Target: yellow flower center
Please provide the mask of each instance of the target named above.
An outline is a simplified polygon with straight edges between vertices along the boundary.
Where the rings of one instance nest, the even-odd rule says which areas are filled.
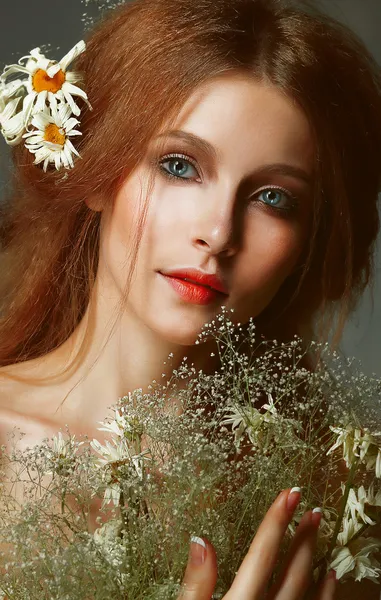
[[[65,135],[62,131],[56,124],[52,123],[45,128],[44,140],[55,144],[64,145],[66,139]]]
[[[43,91],[46,91],[54,93],[58,92],[62,87],[65,81],[65,73],[61,70],[56,73],[52,78],[48,76],[47,72],[41,69],[38,69],[33,76],[33,87],[36,92],[39,93]]]

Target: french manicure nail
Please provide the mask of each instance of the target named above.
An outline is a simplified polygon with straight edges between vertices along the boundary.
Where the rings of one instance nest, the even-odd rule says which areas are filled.
[[[195,536],[191,536],[190,554],[190,558],[191,564],[196,565],[200,565],[204,563],[206,558],[206,544],[202,538]]]
[[[293,487],[290,491],[287,500],[287,505],[286,503],[287,509],[288,511],[293,512],[298,504],[300,500],[301,492],[301,488],[297,487]]]
[[[312,523],[317,527],[321,524],[320,523],[322,516],[322,509],[319,507],[317,507],[313,509],[311,519]]]

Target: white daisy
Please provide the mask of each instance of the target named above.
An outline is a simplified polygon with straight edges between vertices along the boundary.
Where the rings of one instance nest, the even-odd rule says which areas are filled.
[[[102,508],[109,502],[113,502],[116,507],[119,503],[121,488],[118,476],[114,470],[123,464],[131,464],[140,480],[143,479],[144,460],[149,460],[144,456],[149,452],[148,448],[139,454],[131,456],[129,449],[125,441],[120,439],[116,440],[112,439],[113,445],[107,440],[105,446],[101,445],[98,440],[94,439],[90,442],[90,446],[101,456],[96,458],[95,466],[99,468],[108,467],[111,469],[111,478],[105,491]]]
[[[338,535],[337,540],[337,544],[340,546],[344,546],[348,544],[348,543],[353,537],[362,527],[362,523],[358,522],[356,517],[354,518],[349,517],[348,512],[344,517],[341,526],[341,530]]]
[[[8,145],[14,146],[19,144],[22,140],[22,136],[25,131],[24,121],[22,109],[22,101],[26,94],[26,89],[20,80],[13,81],[8,84],[3,84],[0,79],[0,130],[4,137]]]
[[[356,493],[355,489],[351,488],[348,495],[347,503],[345,508],[347,516],[350,512],[353,520],[357,520],[359,516],[363,522],[369,525],[374,525],[377,523],[371,519],[366,513],[365,509],[365,505],[369,504],[368,497],[365,490],[364,486],[360,486]],[[345,488],[344,484],[342,484],[343,493]]]
[[[221,425],[231,424],[234,435],[236,448],[239,450],[240,442],[246,432],[251,442],[254,446],[261,445],[263,436],[268,426],[277,424],[281,420],[274,405],[271,395],[268,395],[270,404],[264,404],[261,408],[265,410],[263,412],[250,405],[238,405],[232,404],[227,407],[227,413],[221,422]]]
[[[381,434],[378,432],[372,435],[367,428],[362,429],[353,427],[351,424],[344,427],[329,427],[338,436],[336,441],[327,452],[327,456],[343,445],[343,457],[349,469],[357,458],[362,463],[366,465],[367,469],[369,470],[375,467],[376,477],[381,477],[381,451],[379,443],[377,439]]]
[[[22,136],[27,139],[25,145],[28,150],[35,155],[35,159],[34,164],[38,164],[44,161],[44,171],[46,172],[49,163],[54,163],[57,170],[59,170],[62,164],[65,168],[73,168],[74,164],[72,155],[80,156],[78,152],[74,147],[69,137],[81,135],[83,134],[74,128],[79,124],[78,120],[70,116],[71,112],[70,106],[66,104],[61,104],[57,107],[52,104],[51,111],[45,106],[43,110],[34,115],[31,123],[36,129],[26,133]]]
[[[68,72],[67,68],[77,57],[85,51],[86,45],[84,41],[79,41],[59,62],[48,59],[41,53],[40,48],[33,49],[30,54],[22,58],[15,64],[6,66],[0,78],[2,82],[6,83],[7,78],[15,74],[23,74],[27,77],[21,81],[20,85],[26,86],[27,92],[23,105],[24,123],[27,128],[32,114],[41,110],[48,100],[51,105],[55,105],[57,100],[68,103],[73,113],[77,116],[82,112],[74,101],[73,97],[77,96],[81,98],[91,107],[88,101],[87,94],[75,84],[81,81],[81,75],[76,72]]]
[[[139,437],[143,434],[144,428],[137,417],[132,416],[128,416],[124,413],[124,409],[122,408],[120,413],[118,409],[115,409],[115,419],[109,422],[111,423],[99,422],[103,427],[96,428],[100,431],[105,431],[113,434],[121,438],[126,438],[131,441],[133,441],[135,437]]]
[[[373,538],[369,538],[359,537],[346,546],[338,547],[333,550],[330,568],[335,570],[337,579],[344,579],[353,578],[357,581],[361,581],[363,578],[367,578],[376,583],[379,583],[379,579],[381,572],[380,563],[374,558],[373,553],[379,551],[381,544],[380,540]]]
[[[85,443],[83,442],[75,442],[75,435],[70,436],[69,439],[64,439],[61,431],[59,431],[57,436],[53,436],[53,446],[47,451],[48,469],[44,472],[47,474],[53,474],[53,472],[60,472],[58,473],[67,472],[67,469],[71,466],[74,458],[78,451],[79,447]]]

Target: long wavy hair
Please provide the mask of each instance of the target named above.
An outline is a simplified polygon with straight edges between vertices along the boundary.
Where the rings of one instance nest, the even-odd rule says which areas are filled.
[[[134,0],[114,9],[90,33],[86,51],[77,61],[93,111],[83,106],[79,150],[82,158],[66,176],[52,169],[45,173],[33,163],[33,156],[21,145],[13,149],[14,168],[12,193],[2,205],[0,219],[1,248],[0,261],[0,366],[6,376],[8,366],[42,356],[59,347],[74,332],[89,307],[97,272],[102,209],[114,200],[120,186],[145,157],[148,143],[164,125],[174,123],[186,100],[203,84],[228,72],[238,72],[273,85],[295,101],[305,113],[313,130],[316,152],[312,226],[299,268],[288,277],[266,309],[256,318],[257,326],[264,336],[286,341],[295,335],[323,340],[333,333],[332,344],[340,339],[345,321],[372,277],[374,244],[379,228],[377,202],[381,176],[381,78],[378,66],[359,38],[337,21],[295,0]],[[94,324],[89,318],[85,338],[71,366],[83,360]],[[136,235],[136,254],[144,222],[144,213]],[[100,210],[91,210],[84,200],[92,197]],[[153,181],[154,173],[150,175],[148,199]]]

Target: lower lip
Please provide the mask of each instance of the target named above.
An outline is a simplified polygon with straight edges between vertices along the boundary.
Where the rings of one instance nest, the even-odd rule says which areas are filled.
[[[214,302],[218,299],[226,296],[226,295],[210,288],[173,277],[162,275],[179,295],[185,301],[193,304],[206,305]]]

